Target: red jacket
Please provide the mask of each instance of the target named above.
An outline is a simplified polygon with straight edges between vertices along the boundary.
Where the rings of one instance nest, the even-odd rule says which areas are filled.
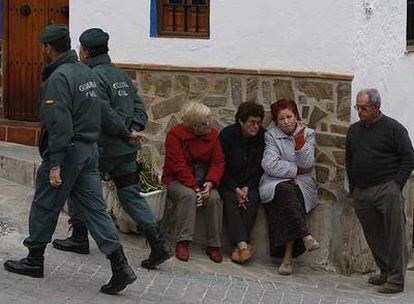
[[[217,131],[212,128],[209,134],[201,136],[197,136],[187,127],[183,124],[177,124],[168,131],[165,144],[166,152],[162,178],[162,182],[167,185],[173,181],[178,181],[184,185],[195,189],[199,188],[195,179],[193,161],[198,161],[208,163],[208,168],[205,181],[212,181],[217,188],[224,173],[224,158]]]

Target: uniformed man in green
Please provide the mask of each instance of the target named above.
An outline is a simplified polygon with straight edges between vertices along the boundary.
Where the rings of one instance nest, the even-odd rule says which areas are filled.
[[[108,133],[114,129],[106,126],[116,120],[122,124],[117,129],[126,128],[141,135],[147,120],[145,109],[138,95],[137,90],[127,75],[113,64],[108,54],[108,45],[109,35],[101,29],[93,28],[85,31],[80,37],[80,57],[83,62],[93,69],[98,79],[98,85],[107,97],[114,112],[115,119],[103,120],[103,131],[100,138],[100,169],[102,173],[110,175],[113,179],[117,189],[118,198],[124,209],[139,225],[146,236],[151,249],[150,257],[142,262],[141,266],[148,269],[153,269],[173,255],[169,245],[159,232],[156,220],[146,200],[140,196],[138,175],[139,171],[136,161],[137,150],[141,147],[135,139],[122,138]],[[53,244],[57,249],[85,254],[89,253],[88,232],[80,216],[77,212],[75,203],[70,209],[71,218],[69,222],[72,226],[72,234],[69,238],[61,240],[54,240]]]
[[[106,209],[103,197],[98,164],[98,151],[97,142],[101,124],[101,104],[95,75],[87,66],[79,62],[76,52],[71,50],[68,27],[62,25],[52,24],[45,28],[40,37],[45,64],[42,76],[44,82],[40,94],[40,117],[42,124],[42,132],[39,147],[43,161],[37,172],[35,192],[30,212],[29,225],[29,236],[22,242],[29,250],[28,256],[20,260],[7,260],[3,265],[9,272],[35,277],[44,277],[44,251],[55,230],[60,212],[67,198],[75,202],[77,209],[85,220],[86,225],[99,248],[110,260],[113,275],[109,282],[101,287],[100,291],[109,294],[116,294],[137,279],[124,254],[116,228]]]

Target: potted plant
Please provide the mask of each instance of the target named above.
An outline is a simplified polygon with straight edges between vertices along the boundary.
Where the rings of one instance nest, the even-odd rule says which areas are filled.
[[[165,209],[167,192],[164,185],[161,183],[159,174],[155,169],[152,162],[149,157],[138,151],[137,160],[140,165],[139,176],[140,194],[148,203],[157,221],[161,221],[163,217]],[[112,180],[106,180],[105,182],[104,191],[105,199],[110,213],[120,231],[125,233],[130,232],[137,232],[137,224],[123,209],[118,199],[116,192],[116,188]]]

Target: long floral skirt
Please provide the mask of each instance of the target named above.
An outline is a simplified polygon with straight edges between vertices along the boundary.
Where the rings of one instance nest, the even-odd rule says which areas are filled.
[[[268,222],[270,255],[282,258],[285,252],[285,246],[288,241],[294,240],[293,257],[297,257],[306,251],[302,238],[309,235],[305,220],[306,214],[303,195],[299,187],[290,181],[286,181],[278,184],[275,188],[275,194],[272,201],[264,205]]]

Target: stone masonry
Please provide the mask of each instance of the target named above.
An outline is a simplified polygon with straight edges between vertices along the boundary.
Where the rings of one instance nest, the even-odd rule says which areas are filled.
[[[2,43],[2,39],[0,39],[0,118],[2,118],[3,112],[3,60]]]
[[[294,99],[297,103],[304,123],[317,131],[317,160],[316,169],[319,188],[320,206],[309,215],[309,229],[322,244],[322,249],[316,254],[301,257],[305,262],[316,263],[327,268],[334,267],[343,273],[364,272],[374,269],[372,256],[363,236],[360,225],[351,206],[351,200],[345,189],[345,170],[344,165],[346,132],[350,122],[351,96],[351,81],[315,77],[264,76],[252,73],[251,75],[232,73],[213,73],[147,70],[143,69],[125,70],[136,83],[149,115],[149,120],[146,131],[149,137],[144,145],[144,151],[152,157],[158,169],[162,168],[165,152],[164,142],[167,130],[180,120],[180,113],[190,101],[199,101],[210,107],[214,115],[213,126],[219,130],[225,126],[234,122],[235,113],[239,104],[246,101],[255,101],[263,105],[266,111],[265,127],[271,125],[270,104],[279,99]],[[412,180],[405,190],[407,201],[407,229],[410,241],[412,237]],[[263,234],[267,233],[263,210],[259,210],[258,220],[253,235],[259,229]]]

